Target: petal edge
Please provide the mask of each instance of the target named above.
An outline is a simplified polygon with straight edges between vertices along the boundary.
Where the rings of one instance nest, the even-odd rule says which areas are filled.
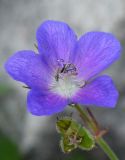
[[[63,59],[66,63],[67,62],[69,61],[69,57],[72,52],[73,52],[76,42],[77,38],[74,32],[73,31],[66,23],[57,21],[48,20],[48,21],[43,22],[38,28],[36,34],[36,38],[38,43],[38,47],[39,51],[42,55],[43,56],[47,56],[49,62],[54,63],[59,59]]]
[[[45,93],[40,92],[33,90],[31,90],[28,94],[27,101],[28,111],[32,113],[33,115],[40,116],[47,116],[63,111],[67,104],[67,100],[57,95],[50,93],[51,92]]]
[[[41,88],[41,87],[46,85],[49,78],[49,73],[48,69],[46,72],[47,67],[44,66],[43,61],[42,61],[40,56],[34,52],[29,50],[22,50],[24,51],[19,51],[17,52],[9,58],[5,64],[5,69],[10,76],[14,79],[18,81],[20,81],[24,83],[30,87],[34,87]]]
[[[79,76],[85,78],[83,79],[87,80],[95,76],[108,67],[120,57],[121,47],[120,43],[112,34],[103,32],[88,32],[80,38],[76,46],[76,53],[74,57],[73,55],[73,61],[77,67],[78,69]]]
[[[105,75],[98,77],[92,81],[83,88],[73,97],[73,101],[80,104],[85,105],[93,105],[101,107],[107,107],[111,108],[115,107],[116,103],[117,103],[118,97],[119,95],[117,90],[112,80],[109,76]]]

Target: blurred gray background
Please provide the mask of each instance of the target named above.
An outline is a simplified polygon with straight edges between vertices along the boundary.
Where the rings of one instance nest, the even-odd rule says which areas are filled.
[[[26,98],[27,90],[23,88],[21,83],[14,81],[6,74],[3,66],[7,58],[16,51],[26,49],[35,50],[34,43],[36,43],[35,34],[37,27],[45,20],[51,19],[52,20],[57,20],[67,22],[79,36],[86,32],[95,30],[109,32],[113,33],[121,42],[123,49],[123,53],[121,59],[107,70],[105,73],[110,74],[114,80],[117,87],[120,93],[119,101],[115,109],[93,108],[93,111],[101,125],[109,129],[108,133],[105,137],[111,146],[117,153],[121,160],[125,160],[125,68],[125,28],[125,0],[0,0],[0,160],[16,160],[20,159],[27,160],[63,160],[61,159],[70,160],[109,160],[98,147],[88,153],[77,150],[68,155],[64,155],[59,148],[59,136],[56,132],[55,126],[56,116],[46,117],[36,117],[27,112],[26,107]]]

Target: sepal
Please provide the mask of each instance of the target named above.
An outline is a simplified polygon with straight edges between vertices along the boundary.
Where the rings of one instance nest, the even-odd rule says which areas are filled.
[[[61,148],[64,153],[68,153],[77,148],[79,148],[83,150],[91,150],[95,145],[95,140],[93,136],[86,128],[81,126],[82,125],[76,122],[76,121],[71,118],[67,117],[65,117],[63,118],[58,120],[56,124],[57,131],[61,134],[61,138],[60,143]]]

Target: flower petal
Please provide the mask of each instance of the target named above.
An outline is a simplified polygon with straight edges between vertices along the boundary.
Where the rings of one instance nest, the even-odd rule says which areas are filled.
[[[63,111],[66,106],[68,103],[69,102],[65,99],[59,96],[49,92],[44,93],[46,92],[42,91],[44,92],[39,92],[35,90],[31,90],[28,95],[27,99],[28,109],[33,115],[41,116],[42,115],[50,115]]]
[[[74,64],[76,65],[78,70],[79,76],[84,78],[86,80],[96,75],[105,69],[112,63],[118,59],[120,55],[121,47],[119,42],[113,35],[109,33],[99,32],[88,32],[80,38],[76,46],[76,48],[75,55],[72,55],[72,59]]]
[[[69,55],[73,52],[76,42],[76,36],[75,34],[69,26],[63,22],[49,20],[47,21],[46,21],[42,24],[40,26],[37,31],[36,36],[38,43],[38,48],[39,52],[46,56],[48,61],[54,64],[57,63],[57,60],[62,59],[66,62],[69,60]]]
[[[41,56],[37,54],[36,55],[33,51],[29,51],[23,50],[25,51],[20,51],[16,53],[8,59],[8,60],[5,65],[5,68],[9,75],[14,79],[18,81],[24,82],[26,84],[30,87],[35,87],[40,88],[47,85],[47,83],[49,80],[50,79],[49,68],[46,67],[41,59]]]
[[[102,107],[115,107],[115,106],[117,102],[118,96],[118,92],[114,85],[113,81],[112,80],[109,76],[103,75],[105,76],[101,76],[97,78],[88,84],[78,92],[75,96],[74,98],[73,96],[73,102],[78,103],[84,105],[94,105]]]

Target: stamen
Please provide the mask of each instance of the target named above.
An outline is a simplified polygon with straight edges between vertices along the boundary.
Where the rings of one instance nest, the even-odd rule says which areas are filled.
[[[70,73],[76,72],[76,66],[75,68],[74,64],[70,63],[66,64],[65,63],[64,69],[64,73],[65,73],[72,72]]]
[[[79,89],[85,86],[86,82],[78,77],[77,69],[75,65],[71,63],[65,63],[63,59],[58,59],[57,61],[57,65],[56,72],[54,76],[51,85],[50,83],[50,88],[52,91],[53,92],[62,95],[60,96],[64,96],[68,98],[69,98],[74,95],[75,95],[75,93],[79,91]]]
[[[64,63],[64,60],[62,59],[57,59],[57,64],[59,67],[63,67]]]
[[[55,76],[56,81],[58,81],[62,74],[68,74],[70,76],[75,75],[73,76],[77,75],[76,69],[77,70],[74,64],[70,63],[66,63],[68,64],[64,63],[64,60],[63,59],[59,59],[57,60],[58,64],[59,67]]]

